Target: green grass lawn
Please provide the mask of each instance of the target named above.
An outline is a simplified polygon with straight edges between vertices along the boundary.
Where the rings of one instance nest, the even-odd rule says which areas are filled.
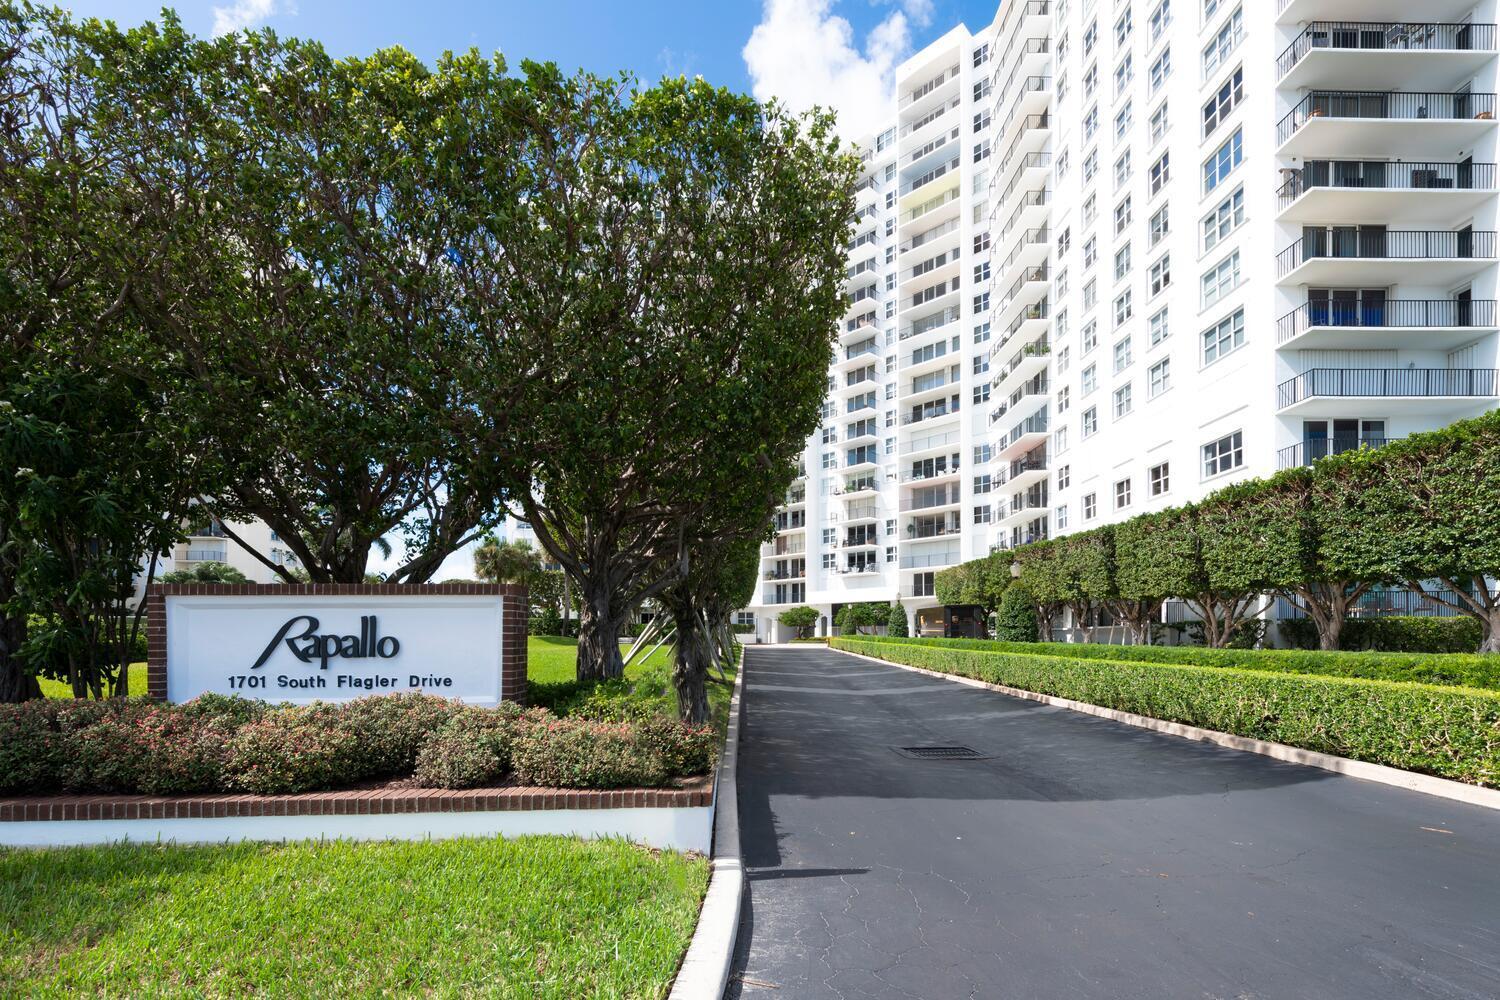
[[[136,845],[0,852],[0,995],[33,997],[126,996],[172,997],[313,996],[659,997],[663,995],[688,944],[708,877],[707,862],[669,852],[654,853],[620,842],[533,838],[404,843],[245,844],[186,847]]]

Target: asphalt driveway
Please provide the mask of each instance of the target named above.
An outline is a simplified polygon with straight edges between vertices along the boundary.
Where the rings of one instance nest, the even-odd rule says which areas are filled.
[[[730,996],[750,998],[1233,998],[1500,998],[1500,813],[1161,734],[956,684],[814,647],[750,647],[747,654],[746,715],[740,755],[739,800],[748,887]],[[982,760],[917,760],[892,748],[965,745],[986,755]]]

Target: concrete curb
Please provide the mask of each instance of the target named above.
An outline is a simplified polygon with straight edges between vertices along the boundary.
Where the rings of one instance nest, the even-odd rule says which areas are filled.
[[[1500,811],[1500,789],[1492,789],[1371,763],[1167,721],[1099,706],[949,674],[829,647],[845,655],[961,684],[1112,720],[1136,727],[1258,754],[1286,762],[1313,767],[1336,773]]]
[[[710,880],[695,932],[669,995],[669,1000],[719,1000],[726,989],[735,947],[744,886],[744,875],[740,844],[736,775],[743,688],[750,647],[743,645],[731,701],[726,739],[716,775],[713,846]]]

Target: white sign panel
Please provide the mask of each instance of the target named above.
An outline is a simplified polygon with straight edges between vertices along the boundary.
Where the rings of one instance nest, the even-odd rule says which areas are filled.
[[[278,702],[343,701],[374,694],[417,691],[486,706],[497,705],[501,697],[502,633],[502,597],[494,596],[415,594],[407,595],[344,595],[166,596],[167,699],[179,703],[210,691]]]

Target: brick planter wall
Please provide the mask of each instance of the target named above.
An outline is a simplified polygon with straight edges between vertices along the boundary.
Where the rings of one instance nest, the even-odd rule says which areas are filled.
[[[527,625],[529,605],[527,590],[517,585],[470,583],[439,583],[418,585],[360,584],[155,584],[151,586],[146,596],[148,652],[147,667],[147,692],[150,697],[165,701],[167,694],[167,626],[165,608],[167,596],[327,596],[434,595],[501,596],[502,602],[503,641],[502,646],[501,688],[503,700],[526,704]]]

